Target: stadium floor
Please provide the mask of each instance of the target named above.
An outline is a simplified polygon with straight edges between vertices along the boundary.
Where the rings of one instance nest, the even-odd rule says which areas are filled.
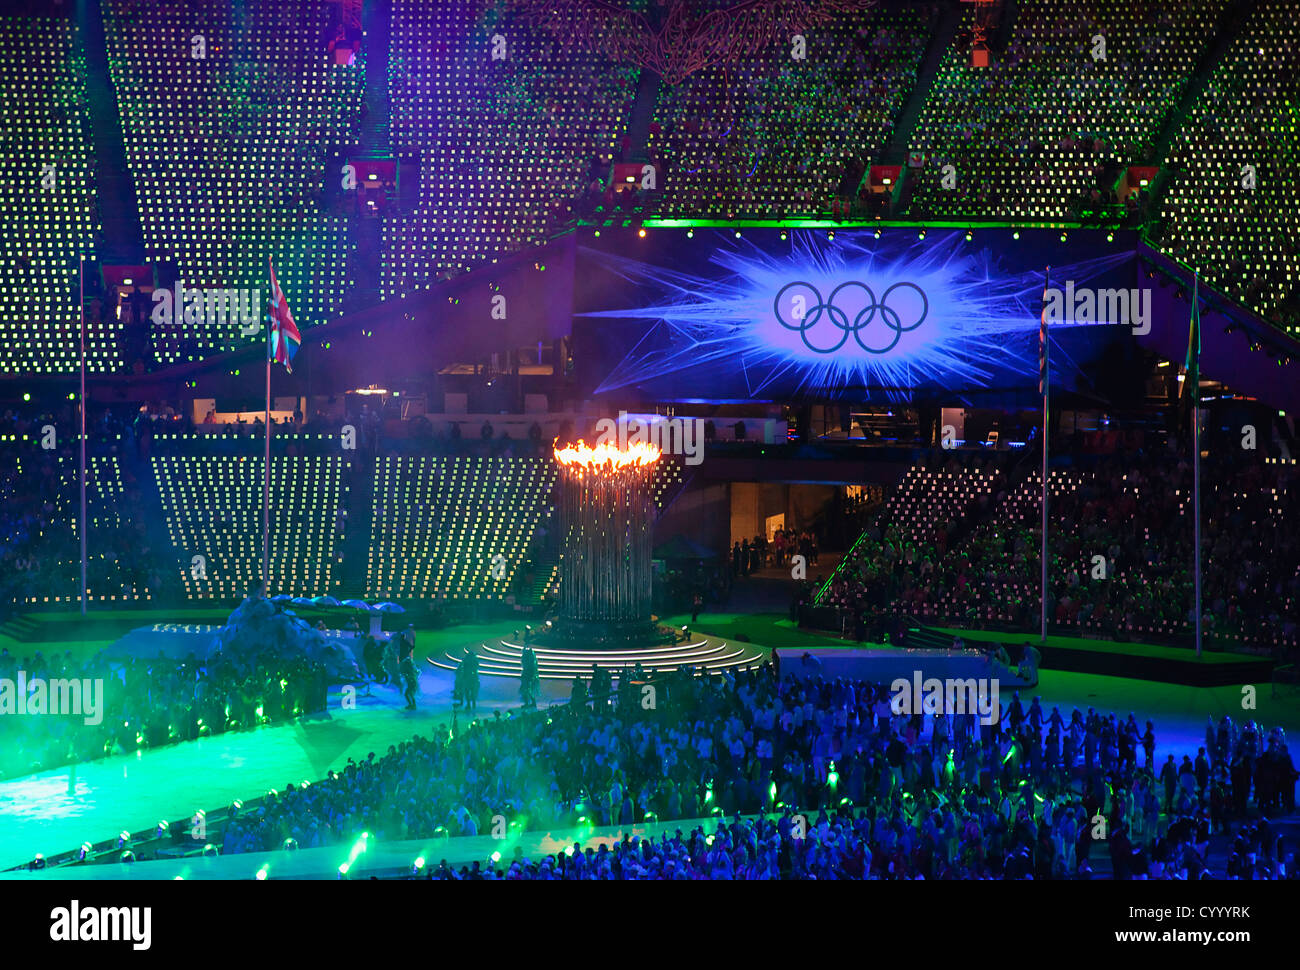
[[[68,795],[69,768],[65,767],[0,783],[0,869],[22,864],[39,852],[50,855],[127,830],[138,831],[162,819],[174,820],[308,779],[314,780],[354,758],[383,754],[389,745],[452,723],[452,674],[427,667],[422,672],[418,710],[407,712],[396,690],[378,685],[351,710],[341,710],[336,690],[331,692],[330,714],[98,761],[75,767],[76,795]],[[1294,738],[1300,730],[1300,698],[1293,694],[1273,698],[1269,684],[1257,684],[1257,710],[1243,711],[1241,686],[1199,688],[1095,675],[1045,670],[1035,691],[1047,706],[1060,705],[1066,717],[1074,706],[1155,720],[1159,754],[1194,755],[1203,738],[1207,715],[1255,719],[1267,728],[1281,724]],[[753,642],[768,647],[828,644],[778,617],[702,614],[696,627],[723,637],[750,630]],[[477,641],[508,633],[518,624],[506,622],[420,632],[419,650]],[[483,678],[480,711],[511,710],[518,706],[517,685],[513,680]],[[567,684],[543,684],[543,700],[555,701],[567,698]]]
[[[406,711],[399,690],[375,684],[369,697],[359,694],[356,709],[342,710],[338,688],[330,690],[329,715],[318,715],[289,724],[275,724],[75,766],[76,795],[68,795],[68,766],[0,783],[0,870],[26,862],[39,852],[48,856],[110,837],[123,830],[138,831],[162,819],[175,820],[286,786],[323,777],[326,772],[374,752],[376,756],[418,733],[429,734],[452,725],[452,676],[426,668],[422,671],[417,711]],[[478,706],[483,713],[518,708],[518,685],[512,681],[484,677]],[[544,701],[567,699],[567,688],[543,686]]]

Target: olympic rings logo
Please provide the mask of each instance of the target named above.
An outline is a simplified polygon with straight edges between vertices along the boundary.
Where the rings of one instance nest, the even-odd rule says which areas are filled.
[[[885,289],[878,302],[870,285],[857,281],[849,281],[836,286],[824,303],[816,286],[806,282],[793,282],[783,287],[774,298],[773,308],[777,321],[786,329],[798,332],[805,346],[817,354],[831,354],[843,347],[851,334],[858,345],[865,352],[878,355],[887,353],[895,347],[904,333],[917,329],[928,316],[928,299],[919,286],[910,282],[897,282]],[[921,300],[919,308],[911,305],[897,310],[889,305],[891,294],[903,288],[911,288]],[[871,346],[862,335],[878,318],[881,324],[893,334],[884,346]],[[839,331],[838,340],[834,339],[834,331],[821,331],[830,334],[823,342],[835,341],[830,346],[820,346],[810,338],[810,333],[824,317]],[[837,296],[852,287],[865,293],[865,301],[860,307],[846,299],[847,309],[837,304]],[[793,321],[787,319],[783,307],[783,300],[790,291],[796,291],[790,298]],[[882,336],[873,342],[880,343],[886,339]],[[903,318],[905,313],[909,319],[905,325]]]

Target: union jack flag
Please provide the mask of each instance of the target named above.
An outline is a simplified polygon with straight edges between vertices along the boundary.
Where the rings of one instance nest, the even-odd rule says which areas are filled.
[[[284,364],[287,372],[292,373],[291,362],[301,343],[301,336],[279,286],[270,259],[268,259],[271,285],[270,313],[271,323],[268,338],[268,355],[271,360]]]

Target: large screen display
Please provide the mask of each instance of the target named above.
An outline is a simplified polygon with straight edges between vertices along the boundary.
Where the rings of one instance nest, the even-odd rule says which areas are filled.
[[[732,229],[680,228],[602,230],[580,242],[576,261],[573,335],[579,378],[588,394],[684,402],[843,400],[890,402],[939,399],[977,404],[1038,392],[1040,329],[1049,266],[1049,357],[1052,386],[1086,390],[1107,347],[1134,340],[1150,323],[1150,293],[1144,301],[1137,279],[1136,238],[1131,234],[1082,231],[987,229],[880,229]]]

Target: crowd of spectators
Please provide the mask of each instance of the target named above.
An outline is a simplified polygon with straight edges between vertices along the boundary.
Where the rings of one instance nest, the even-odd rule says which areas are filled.
[[[953,44],[917,123],[910,147],[937,170],[951,163],[959,175],[955,186],[942,185],[937,176],[916,178],[909,211],[913,218],[964,215],[977,218],[1078,216],[1105,211],[1110,219],[1125,212],[1137,218],[1150,218],[1143,193],[1123,199],[1114,190],[1122,167],[1143,162],[1152,154],[1164,120],[1188,82],[1222,1],[1194,6],[1163,0],[1133,6],[1109,0],[1043,0],[1020,5],[1006,48],[995,53],[987,67],[969,67],[967,44]]]
[[[663,195],[657,212],[665,216],[784,216],[828,211],[848,168],[878,156],[890,138],[892,126],[917,78],[934,12],[929,6],[901,9],[880,6],[855,24],[833,23],[807,31],[802,51],[780,43],[736,64],[710,66],[689,75],[680,85],[661,87],[647,148],[652,158],[661,159]]]
[[[0,615],[24,605],[72,602],[80,593],[80,541],[76,521],[79,514],[78,459],[71,407],[56,411],[6,412],[0,419]],[[88,427],[90,449],[87,497],[89,518],[87,580],[92,596],[142,597],[159,589],[163,579],[145,528],[130,512],[139,506],[140,491],[130,468],[118,461],[117,426],[109,413]]]
[[[617,703],[603,698],[540,712],[473,721],[464,731],[441,724],[431,737],[417,736],[308,786],[289,786],[249,812],[237,812],[223,832],[224,853],[345,844],[367,832],[382,841],[485,834],[503,818],[512,832],[722,817],[712,835],[702,827],[598,850],[573,850],[481,868],[429,867],[429,877],[545,879],[819,879],[1090,878],[1106,857],[1116,878],[1294,878],[1293,849],[1277,841],[1268,818],[1294,809],[1295,772],[1283,733],[1225,719],[1212,727],[1213,741],[1191,766],[1157,775],[1154,724],[1111,713],[1047,710],[1039,699],[1003,698],[1001,717],[986,724],[974,714],[896,715],[887,687],[856,681],[779,677],[772,666],[705,679],[684,671],[660,681],[657,709],[645,710],[638,695]]]
[[[1194,629],[1191,470],[1188,462],[1166,455],[1099,458],[1092,469],[1072,468],[1052,474],[1049,623],[1059,632],[1091,631],[1112,640],[1180,639]],[[1031,478],[1017,488],[1002,488],[973,510],[974,528],[958,530],[951,521],[937,523],[929,533],[906,535],[887,510],[878,517],[817,602],[854,616],[909,615],[931,622],[991,624],[1018,630],[1036,630],[1040,624],[1040,480]],[[1206,633],[1227,647],[1283,652],[1295,650],[1300,589],[1300,540],[1283,524],[1300,511],[1300,495],[1294,466],[1205,462],[1202,472],[1203,568],[1203,620]]]
[[[745,577],[767,567],[789,567],[793,557],[797,555],[803,556],[805,565],[817,566],[819,554],[819,539],[814,531],[779,528],[775,531],[772,540],[761,534],[734,542],[729,559],[733,577]]]

